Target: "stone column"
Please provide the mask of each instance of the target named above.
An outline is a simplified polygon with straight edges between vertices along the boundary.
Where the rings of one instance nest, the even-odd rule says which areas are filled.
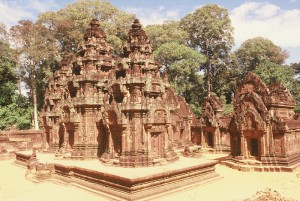
[[[164,128],[163,134],[164,142],[164,150],[167,151],[168,151],[168,135],[167,131],[168,133],[167,128]]]
[[[267,125],[268,129],[269,137],[269,153],[270,155],[274,155],[274,139],[271,125]]]
[[[65,124],[63,125],[64,133],[64,140],[65,146],[66,144],[65,151],[66,151],[70,150],[69,137],[69,131],[67,129]]]
[[[106,131],[107,135],[107,152],[110,154],[114,153],[113,152],[113,147],[112,136],[110,130],[111,129],[107,129],[107,133]],[[109,127],[109,125],[106,126]]]
[[[191,142],[191,120],[189,119],[187,119],[187,131],[188,137],[188,141]]]
[[[240,140],[241,138],[240,142],[241,142],[240,146],[241,152],[240,156],[244,157],[245,155],[245,138],[242,130],[241,133]]]
[[[213,135],[213,148],[216,149],[217,149],[218,142],[217,137],[218,137],[217,134],[217,129],[216,127],[213,133],[212,131]]]
[[[146,134],[147,132],[147,146],[149,154],[153,155],[152,154],[151,139],[151,133],[148,128]]]
[[[202,127],[200,128],[201,130],[200,134],[201,146],[204,147],[204,139],[205,141],[204,136],[203,128]]]
[[[215,131],[214,134],[215,132],[215,137],[214,148],[218,151],[220,151],[220,145],[221,147],[220,143],[221,145],[220,135],[220,131],[219,127],[216,127]]]
[[[126,129],[124,130],[122,130],[121,139],[121,145],[122,153],[121,154],[126,151],[126,133],[127,133]]]

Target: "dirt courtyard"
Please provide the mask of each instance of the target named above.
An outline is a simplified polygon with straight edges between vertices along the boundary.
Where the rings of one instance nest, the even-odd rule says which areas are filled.
[[[200,186],[196,186],[177,192],[172,193],[155,199],[156,200],[169,201],[180,200],[184,201],[193,200],[226,201],[249,200],[300,200],[300,171],[292,173],[262,172],[241,172],[221,165],[216,165],[216,171],[224,178]],[[37,184],[25,179],[25,169],[13,164],[13,160],[9,160],[5,161],[0,161],[0,201],[53,201],[51,200],[59,201],[67,200],[78,201],[86,200],[90,201],[109,200],[108,198],[71,186],[60,185],[49,182],[44,182]]]

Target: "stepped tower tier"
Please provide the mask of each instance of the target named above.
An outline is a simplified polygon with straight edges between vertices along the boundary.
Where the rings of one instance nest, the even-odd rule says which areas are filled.
[[[167,81],[163,80],[160,75],[160,65],[154,61],[152,53],[152,45],[148,39],[146,34],[138,20],[135,19],[128,33],[128,40],[123,44],[122,53],[120,61],[116,66],[116,79],[109,83],[109,89],[112,94],[111,104],[105,106],[107,121],[103,121],[108,130],[107,135],[107,139],[109,147],[106,153],[101,156],[102,160],[106,162],[115,161],[122,166],[130,167],[141,166],[151,166],[157,163],[164,163],[168,161],[176,160],[177,156],[173,149],[171,139],[173,135],[172,118],[172,113],[176,108],[176,104],[169,104],[166,94],[166,92],[170,87]]]
[[[98,158],[105,149],[99,146],[102,139],[103,129],[101,126],[102,117],[102,113],[105,101],[108,101],[108,91],[106,84],[114,75],[114,69],[115,60],[111,53],[112,47],[107,43],[105,34],[101,28],[98,20],[93,19],[90,24],[90,28],[86,29],[83,40],[78,47],[76,55],[72,57],[65,53],[60,63],[60,70],[56,71],[53,79],[51,79],[47,88],[46,93],[43,112],[43,124],[46,131],[47,140],[51,150],[55,150],[59,154],[69,153],[69,157],[76,159],[81,159]]]
[[[90,24],[90,28],[86,29],[83,40],[79,45],[75,56],[64,54],[60,64],[60,69],[55,72],[54,76],[50,81],[46,91],[43,113],[43,124],[46,131],[47,141],[52,151],[56,151],[58,155],[64,155],[65,158],[80,159],[100,158],[103,162],[127,167],[150,166],[157,164],[163,164],[178,158],[173,149],[174,140],[179,144],[191,141],[191,119],[193,115],[184,99],[176,95],[167,80],[167,76],[161,77],[160,64],[153,59],[152,45],[138,20],[134,20],[132,27],[128,33],[128,40],[124,42],[120,58],[112,55],[112,48],[106,41],[106,36],[101,28],[98,20],[93,19]]]

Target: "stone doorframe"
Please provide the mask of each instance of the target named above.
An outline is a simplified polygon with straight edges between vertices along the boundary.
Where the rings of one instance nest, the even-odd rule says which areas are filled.
[[[241,139],[241,155],[243,155],[245,159],[253,159],[260,160],[260,159],[262,155],[262,140],[263,132],[258,130],[244,130]]]

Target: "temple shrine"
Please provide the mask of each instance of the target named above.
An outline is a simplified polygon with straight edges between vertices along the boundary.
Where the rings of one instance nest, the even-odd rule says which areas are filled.
[[[236,165],[228,163],[230,166],[247,170],[253,170],[262,171],[266,169],[268,171],[292,171],[299,165],[300,159],[300,120],[296,119],[294,111],[295,103],[289,91],[281,83],[274,83],[268,86],[254,73],[249,72],[238,89],[234,101],[234,115],[229,125],[231,145],[231,154],[233,158],[232,162]],[[243,165],[248,165],[248,167],[243,167]]]
[[[69,152],[73,159],[77,159],[97,158],[102,148],[99,148],[99,140],[102,140],[100,132],[101,128],[102,113],[104,109],[104,104],[108,101],[108,89],[106,85],[109,79],[113,77],[113,68],[115,61],[111,54],[112,50],[111,46],[107,44],[105,34],[99,26],[98,20],[92,20],[91,27],[86,30],[84,36],[84,41],[79,45],[76,58],[70,58],[67,54],[63,55],[63,59],[60,63],[60,70],[56,71],[52,80],[50,80],[48,86],[45,91],[45,99],[43,111],[43,124],[46,134],[50,150],[59,152],[61,154]]]
[[[78,47],[76,55],[63,54],[60,64],[60,69],[56,71],[46,87],[42,118],[46,138],[44,143],[48,148],[45,154],[52,158],[50,162],[40,165],[38,160],[33,162],[30,167],[38,169],[45,173],[42,178],[74,183],[97,192],[105,193],[108,197],[113,196],[127,200],[133,200],[159,196],[159,194],[164,194],[169,190],[206,182],[221,178],[215,171],[216,161],[202,158],[198,147],[194,148],[191,141],[191,134],[197,126],[194,115],[183,97],[177,96],[168,81],[168,75],[160,71],[161,65],[154,60],[152,46],[138,19],[134,20],[126,41],[122,45],[121,54],[117,56],[113,55],[111,46],[107,43],[105,34],[101,28],[98,20],[93,19],[90,24],[90,28],[86,29],[83,40]],[[25,153],[17,153],[17,164],[29,164],[33,156]],[[28,175],[33,178],[40,179],[35,175],[31,175],[31,169]],[[138,167],[145,167],[145,171],[137,170]],[[90,159],[89,163],[75,160],[86,160]],[[72,160],[72,167],[68,164]]]
[[[228,129],[227,129],[230,121],[230,117],[226,117],[222,116],[223,106],[219,100],[217,96],[210,96],[206,97],[202,105],[202,112],[197,126],[199,131],[197,132],[192,132],[192,142],[202,146],[203,151],[207,151],[215,153],[228,152],[230,151],[230,135]]]
[[[160,65],[153,60],[153,54],[152,46],[138,20],[134,21],[128,35],[128,40],[123,45],[120,58],[112,55],[112,48],[106,41],[106,37],[97,20],[92,20],[91,25],[85,32],[84,39],[78,48],[76,58],[71,58],[65,53],[60,64],[60,70],[56,71],[54,77],[49,83],[45,93],[45,101],[43,111],[43,123],[49,145],[49,149],[72,159],[85,159],[100,158],[102,162],[118,165],[131,167],[140,166],[150,166],[176,160],[178,158],[173,148],[174,145],[191,143],[191,133],[190,126],[193,115],[188,105],[183,98],[176,95],[168,82],[166,73],[161,76]]]
[[[236,93],[234,100],[234,113],[230,117],[222,116],[223,106],[216,96],[207,96],[203,103],[201,116],[197,119],[183,97],[177,95],[168,82],[168,74],[161,71],[161,65],[154,60],[152,45],[139,21],[135,19],[122,46],[119,56],[113,55],[113,50],[107,40],[98,20],[93,19],[84,34],[83,40],[79,45],[75,55],[63,54],[57,70],[45,89],[45,96],[42,117],[42,122],[45,133],[31,140],[39,142],[39,147],[43,147],[43,154],[50,158],[50,162],[39,161],[35,148],[32,154],[24,153],[16,153],[16,163],[28,166],[27,177],[33,178],[38,182],[42,180],[70,183],[104,195],[111,199],[133,200],[155,198],[178,189],[188,188],[221,178],[215,171],[215,166],[218,162],[243,171],[294,171],[300,165],[300,121],[294,114],[295,102],[290,93],[282,84],[274,83],[268,86],[254,73],[249,72],[243,80]],[[205,159],[201,154],[206,150],[215,153],[222,153],[230,151],[230,155],[212,160]],[[1,149],[2,154],[7,156],[7,150]],[[76,160],[90,160],[88,163]],[[38,147],[33,142],[31,147]],[[7,137],[1,141],[9,141]]]

